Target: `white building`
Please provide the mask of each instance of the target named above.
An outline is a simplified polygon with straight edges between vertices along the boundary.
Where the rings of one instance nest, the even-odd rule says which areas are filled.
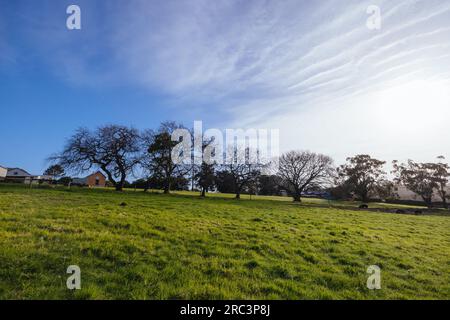
[[[2,180],[6,178],[8,170],[7,168],[0,166],[0,180]]]
[[[6,177],[9,179],[24,179],[33,176],[26,171],[22,169],[18,168],[8,168]]]
[[[32,182],[37,183],[42,182],[49,181],[53,180],[51,176],[41,175],[32,175],[25,170],[20,168],[8,168],[7,170],[6,179],[19,182],[30,183]]]

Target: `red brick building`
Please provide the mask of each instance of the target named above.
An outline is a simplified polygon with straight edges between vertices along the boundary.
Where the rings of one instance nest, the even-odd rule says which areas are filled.
[[[95,173],[88,176],[84,178],[75,178],[72,183],[74,185],[86,186],[91,187],[106,187],[106,177],[99,171]]]

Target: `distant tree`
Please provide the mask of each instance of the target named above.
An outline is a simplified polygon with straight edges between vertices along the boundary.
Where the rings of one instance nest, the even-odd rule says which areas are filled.
[[[192,163],[189,165],[184,165],[189,168],[190,182],[191,186],[190,187],[192,191],[193,191],[198,183],[199,176],[202,169],[203,159],[203,151],[200,155],[196,149],[195,151],[195,145],[196,141],[202,141],[202,152],[205,148],[207,146],[207,142],[204,140],[203,133],[195,133],[194,129],[190,129],[191,147],[191,157]],[[200,160],[201,164],[199,164],[197,160]]]
[[[176,176],[171,179],[170,190],[170,191],[177,190],[188,190],[189,184],[190,181],[185,177],[183,176]],[[147,186],[147,190],[149,188],[161,190],[164,190],[166,183],[165,179],[162,179],[157,176],[151,176],[146,180],[148,185]]]
[[[215,164],[209,164],[205,162],[203,162],[200,167],[200,171],[195,175],[195,178],[197,182],[201,189],[201,196],[204,197],[206,196],[206,192],[212,188],[215,184]]]
[[[437,191],[442,201],[444,208],[448,209],[448,204],[447,200],[449,200],[450,196],[448,193],[448,186],[450,175],[450,166],[446,163],[444,163],[445,157],[439,156],[438,158],[439,162],[434,165],[434,178],[438,184]]]
[[[172,184],[171,190],[185,191],[189,190],[190,180],[185,177],[187,176],[181,175],[175,178]]]
[[[228,148],[228,151],[225,157],[225,163],[221,165],[221,170],[218,175],[219,181],[220,184],[226,181],[230,184],[234,193],[236,199],[240,199],[241,193],[254,182],[259,176],[264,166],[257,161],[257,156],[253,154],[253,151],[248,148],[243,148],[241,149],[233,146]]]
[[[69,186],[71,184],[72,180],[72,178],[67,176],[60,178],[57,182],[57,183],[65,186]]]
[[[353,188],[352,187],[348,182],[343,179],[342,179],[335,177],[335,185],[329,189],[330,195],[335,199],[344,200],[348,200],[352,198],[352,192]]]
[[[136,180],[131,184],[138,189],[148,189],[148,180],[146,179],[141,178]]]
[[[219,192],[222,193],[234,193],[235,191],[235,185],[233,176],[228,172],[224,170],[223,170],[216,172],[215,181],[216,186]]]
[[[147,152],[141,163],[149,175],[149,179],[153,179],[155,181],[162,181],[164,193],[170,193],[171,185],[177,180],[179,180],[187,174],[191,168],[186,165],[177,163],[172,158],[172,153],[179,141],[172,141],[172,133],[177,129],[183,129],[184,127],[174,122],[163,122],[157,131],[149,130],[144,133],[143,137]]]
[[[52,177],[54,181],[63,176],[65,172],[62,166],[58,164],[57,164],[49,166],[44,172],[44,175],[47,175]]]
[[[396,174],[396,180],[415,193],[422,197],[422,198],[427,205],[431,207],[434,193],[436,191],[442,201],[444,208],[448,208],[448,204],[447,200],[450,198],[447,189],[450,176],[450,168],[448,164],[443,162],[444,156],[438,157],[439,162],[435,163],[417,163],[411,160],[409,160],[407,164],[400,164],[396,161],[393,162],[394,171],[392,172]]]
[[[127,177],[139,163],[141,156],[141,142],[139,132],[135,129],[117,125],[100,126],[94,133],[84,128],[80,128],[76,132],[68,141],[64,149],[61,153],[49,158],[57,163],[67,171],[71,171],[79,173],[92,170],[93,168],[101,170],[107,176],[110,183],[114,186],[117,191],[122,191]]]
[[[133,188],[134,186],[129,181],[125,180],[123,186],[125,188]]]
[[[376,185],[375,190],[375,194],[382,200],[392,200],[398,198],[397,188],[394,182],[387,180],[382,180]]]
[[[206,192],[210,190],[215,184],[216,179],[215,170],[217,166],[215,162],[211,160],[211,157],[214,153],[205,152],[206,148],[210,148],[214,152],[216,144],[213,138],[208,138],[201,136],[196,138],[203,142],[201,148],[202,154],[200,155],[195,154],[195,150],[192,150],[192,169],[193,178],[191,186],[192,191],[194,188],[195,181],[200,188],[201,196],[204,197],[206,196]],[[196,164],[196,157],[199,157],[202,161],[201,165]],[[194,145],[194,141],[192,141],[192,145]]]
[[[276,175],[261,175],[258,179],[257,187],[258,189],[258,194],[263,195],[280,195],[281,193],[280,186],[279,188],[280,183],[280,179],[281,178]]]
[[[336,185],[346,185],[347,190],[355,194],[364,202],[369,202],[371,196],[376,195],[376,191],[385,180],[385,176],[386,172],[383,171],[384,161],[379,160],[372,158],[368,155],[355,155],[357,156],[347,158],[347,163],[340,166],[337,170]]]
[[[254,179],[245,187],[244,192],[245,193],[250,195],[259,195],[259,178],[261,175],[260,173],[255,179]],[[250,198],[251,200],[251,197]]]
[[[318,188],[330,181],[333,174],[333,160],[329,157],[325,155],[313,153],[308,151],[291,151],[282,155],[279,160],[278,176],[280,177],[280,186],[291,196],[295,202],[301,202],[301,196],[303,192],[311,189]]]
[[[428,207],[432,207],[432,203],[434,192],[439,186],[435,176],[435,172],[436,168],[435,164],[427,163],[417,163],[411,160],[406,163],[399,163],[395,160],[393,163],[393,170],[392,172],[395,176],[396,183],[404,185],[408,189],[422,197],[423,200]]]

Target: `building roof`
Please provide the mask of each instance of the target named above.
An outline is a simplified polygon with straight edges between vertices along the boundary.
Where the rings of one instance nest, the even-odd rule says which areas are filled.
[[[85,179],[86,179],[91,176],[98,174],[102,175],[105,179],[106,177],[102,172],[98,171],[96,172],[91,174],[85,177]]]
[[[30,176],[32,175],[25,170],[20,168],[7,168],[8,172],[7,174],[9,175],[10,171],[18,170],[22,171],[25,175]]]
[[[88,175],[88,176],[81,178],[74,178],[72,179],[72,183],[86,183],[88,178],[91,176],[99,174],[103,176],[106,180],[106,177],[102,172],[98,171],[96,172]]]

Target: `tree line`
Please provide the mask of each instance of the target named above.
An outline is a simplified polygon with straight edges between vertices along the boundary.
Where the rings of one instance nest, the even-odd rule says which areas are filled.
[[[258,161],[235,161],[240,157],[246,158],[249,154],[248,150],[234,149],[231,155],[233,159],[221,164],[204,161],[197,165],[195,161],[188,163],[179,163],[174,161],[172,155],[175,147],[180,141],[172,141],[172,131],[185,127],[174,122],[164,122],[155,130],[151,129],[142,131],[129,127],[118,125],[108,125],[100,127],[93,131],[85,128],[78,129],[67,141],[62,151],[48,158],[53,163],[44,174],[60,178],[66,172],[78,174],[98,169],[107,176],[109,183],[118,191],[122,191],[124,187],[130,186],[129,178],[140,176],[133,185],[146,189],[163,189],[165,194],[177,189],[199,189],[201,197],[209,191],[215,190],[226,193],[234,193],[238,200],[242,194],[280,195],[285,194],[291,196],[295,202],[300,202],[305,193],[322,191],[337,199],[345,199],[352,197],[367,203],[372,199],[394,199],[396,195],[396,187],[402,185],[420,196],[427,205],[431,206],[435,195],[439,196],[444,206],[448,208],[449,195],[447,190],[450,176],[450,168],[443,157],[438,157],[438,161],[433,163],[420,163],[410,160],[406,163],[393,161],[391,174],[393,178],[389,179],[384,169],[386,162],[367,155],[358,155],[347,158],[346,163],[336,167],[332,158],[328,156],[308,151],[290,151],[283,154],[278,158],[275,165],[258,163]],[[214,147],[213,140],[202,138],[202,149]],[[191,157],[199,156],[192,151]],[[70,181],[65,176],[62,181]]]

